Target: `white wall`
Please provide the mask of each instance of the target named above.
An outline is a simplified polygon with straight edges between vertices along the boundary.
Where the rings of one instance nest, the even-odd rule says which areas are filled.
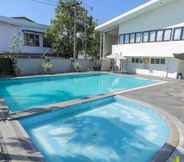
[[[134,32],[144,31],[149,30],[163,28],[165,28],[176,25],[176,24],[180,24],[184,22],[184,16],[183,11],[184,1],[182,0],[174,0],[166,5],[143,14],[138,16],[119,25],[119,34]]]
[[[6,23],[0,22],[0,53],[5,53],[10,52],[10,50],[13,38],[16,36],[19,37],[23,42],[23,34],[22,30],[31,30],[31,29],[25,28],[19,28],[19,27],[14,25],[10,25]],[[49,48],[47,48],[43,47],[43,36],[44,35],[40,34],[40,47],[34,47],[22,46],[21,51],[23,53],[28,53],[33,54],[40,53],[38,54],[47,53],[52,53],[52,50]],[[33,30],[35,30],[36,29],[32,29]]]
[[[44,63],[44,59],[38,58],[18,58],[17,61],[16,65],[20,72],[18,75],[26,75],[39,74],[43,74],[44,72],[42,67],[41,64]],[[51,69],[50,73],[58,73],[69,72],[73,71],[73,68],[72,63],[70,59],[58,58],[50,58],[50,62],[53,63],[53,67]],[[76,61],[79,62],[81,66],[80,69],[80,71],[87,71],[93,67],[94,66],[94,62],[92,60],[80,59]]]
[[[0,22],[0,53],[6,52],[10,51],[12,40],[14,35],[18,35],[19,31],[19,28],[15,26],[7,24]]]
[[[125,64],[127,65],[123,65],[127,68],[124,68],[126,72],[131,73],[146,75],[155,76],[164,78],[168,77],[169,78],[176,78],[177,76],[177,60],[173,58],[166,58],[166,63],[165,65],[149,64],[143,64],[131,63],[131,58],[128,58],[128,63]]]
[[[171,41],[167,42],[161,42],[147,43],[129,44],[121,44],[112,46],[112,52],[115,53],[120,53],[120,51],[123,55],[124,56],[141,56],[154,57],[155,56],[160,57],[174,57],[173,54],[179,53],[183,53],[184,51],[184,41]]]
[[[184,60],[177,60],[178,62],[178,73],[182,73],[182,74],[184,78]]]

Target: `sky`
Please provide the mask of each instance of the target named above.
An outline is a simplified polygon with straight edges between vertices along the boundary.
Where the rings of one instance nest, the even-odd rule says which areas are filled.
[[[58,0],[1,0],[0,9],[0,16],[8,16],[12,17],[19,16],[25,16],[39,23],[48,25],[54,16],[55,14],[55,9],[57,5]],[[145,0],[83,0],[83,1],[86,5],[86,1],[87,1],[87,5],[91,15],[96,19],[98,24],[100,24],[129,10],[139,5],[144,4]]]

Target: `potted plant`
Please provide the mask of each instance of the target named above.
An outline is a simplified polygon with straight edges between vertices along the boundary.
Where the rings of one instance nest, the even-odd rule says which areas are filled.
[[[51,69],[53,66],[53,65],[50,61],[50,59],[46,59],[44,63],[41,64],[42,67],[45,73],[49,73]]]
[[[73,65],[75,72],[80,72],[81,65],[79,65],[81,64],[77,62],[73,64]]]

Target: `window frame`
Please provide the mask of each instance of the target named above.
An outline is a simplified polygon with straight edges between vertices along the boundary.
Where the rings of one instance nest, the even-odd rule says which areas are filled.
[[[142,57],[132,57],[131,59],[131,63],[134,64],[143,64],[144,62]]]
[[[182,39],[182,33],[183,27],[178,27],[174,28],[173,34],[173,38],[171,39],[174,41],[181,41]],[[180,29],[181,29],[180,38],[179,39],[175,39],[175,36],[176,30]]]
[[[124,34],[124,44],[130,44],[130,33],[126,33],[128,34]],[[126,42],[126,36],[128,36],[128,42]]]
[[[129,42],[130,44],[134,44],[135,42],[136,33],[129,33]],[[133,42],[131,42],[131,35],[133,35]]]
[[[149,42],[156,42],[157,32],[156,30],[151,30],[153,31],[149,31]],[[151,33],[154,32],[155,33],[154,40],[151,40]]]
[[[136,32],[135,35],[135,43],[142,43],[143,39],[143,32]],[[137,34],[140,34],[140,41],[137,41]]]
[[[124,44],[124,34],[120,34],[119,39],[119,44]],[[122,36],[122,41],[121,39]]]
[[[33,47],[41,47],[40,40],[40,34],[35,32],[36,33],[32,32],[23,32],[24,41],[23,45],[24,43],[24,46]],[[31,44],[28,39],[33,39],[33,41]],[[33,38],[30,38],[30,36],[33,36]]]
[[[184,40],[184,27],[182,27],[181,40]]]
[[[150,35],[149,31],[143,31],[145,32],[141,32],[143,33],[142,36],[142,42],[145,43],[149,43]],[[146,32],[148,35],[147,41],[144,40],[144,36]]]
[[[166,63],[166,59],[165,58],[157,57],[151,57],[151,62],[149,62],[153,65],[165,65]],[[164,61],[163,62],[163,60],[164,60]]]
[[[156,42],[162,42],[164,38],[164,30],[162,29],[158,30],[156,32]],[[158,40],[158,33],[161,32],[162,32],[162,35],[161,40]]]
[[[47,39],[48,38],[43,37],[43,47],[46,48],[52,48],[52,44],[51,40]]]
[[[167,28],[169,29],[164,29],[163,40],[163,42],[171,41],[172,39],[173,29],[171,28]],[[169,40],[165,40],[165,34],[167,30],[170,30],[171,31],[170,35]]]

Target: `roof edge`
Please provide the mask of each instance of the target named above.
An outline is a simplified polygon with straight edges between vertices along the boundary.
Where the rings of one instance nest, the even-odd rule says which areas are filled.
[[[117,25],[122,21],[124,20],[125,21],[131,18],[131,16],[133,16],[135,14],[140,12],[140,13],[144,12],[144,10],[148,9],[152,9],[152,6],[153,8],[156,4],[160,4],[161,5],[166,3],[167,2],[163,0],[151,0],[143,4],[138,6],[138,7],[132,9],[127,12],[124,13],[119,16],[116,17],[102,24],[97,26],[95,29],[95,30],[102,31],[113,26]],[[167,1],[168,2],[169,0]]]

